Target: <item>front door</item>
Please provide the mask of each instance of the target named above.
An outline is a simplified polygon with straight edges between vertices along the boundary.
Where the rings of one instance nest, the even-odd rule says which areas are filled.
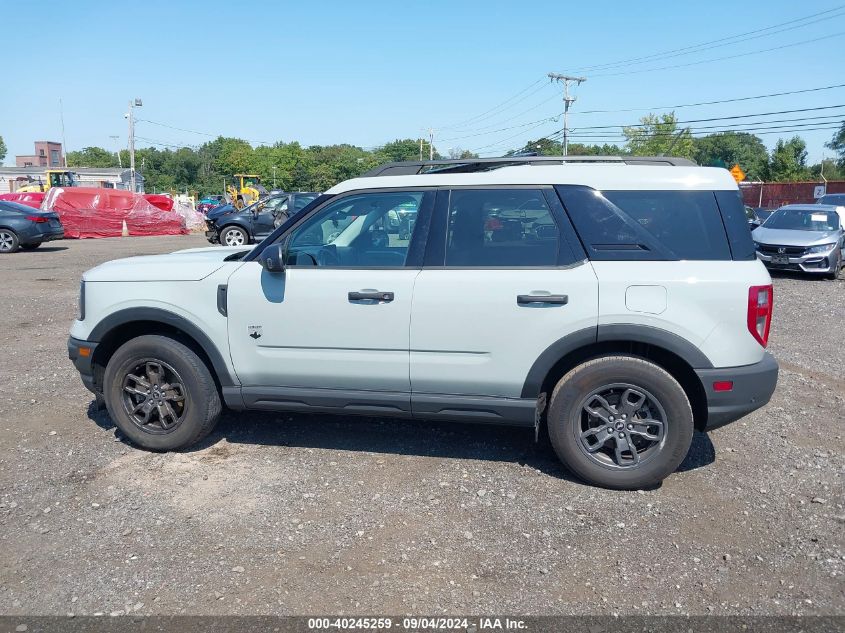
[[[386,231],[387,213],[401,205],[413,205],[419,212],[430,205],[434,192],[394,191],[349,194],[333,199],[294,226],[281,240],[286,242],[285,273],[268,273],[257,261],[244,263],[229,279],[228,292],[229,342],[235,370],[244,387],[277,387],[409,394],[409,334],[413,287],[420,268],[409,261],[409,247],[424,235],[402,240]]]

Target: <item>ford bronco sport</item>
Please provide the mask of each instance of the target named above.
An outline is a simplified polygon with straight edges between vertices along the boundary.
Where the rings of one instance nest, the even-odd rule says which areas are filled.
[[[153,450],[174,450],[193,444],[212,430],[224,405],[233,410],[298,411],[515,424],[546,432],[561,461],[582,480],[622,490],[654,485],[674,471],[688,452],[694,430],[710,431],[765,405],[776,386],[777,364],[766,350],[774,301],[770,277],[756,255],[736,183],[727,171],[672,158],[523,157],[517,158],[392,163],[337,185],[286,221],[253,249],[212,247],[108,262],[83,274],[79,317],[72,326],[68,352],[88,388],[103,399],[113,421],[134,444]],[[400,210],[415,217],[410,234],[390,233],[389,221]]]

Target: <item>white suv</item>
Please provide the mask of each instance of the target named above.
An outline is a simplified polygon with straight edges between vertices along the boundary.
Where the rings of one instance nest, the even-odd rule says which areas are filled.
[[[536,157],[389,164],[330,189],[251,250],[214,247],[108,262],[83,274],[79,319],[73,324],[68,350],[88,388],[103,399],[114,422],[136,444],[156,451],[182,448],[195,442],[212,430],[224,404],[232,410],[300,411],[515,424],[546,431],[564,465],[586,481],[613,488],[653,486],[675,470],[688,451],[694,429],[707,431],[735,420],[767,403],[776,385],[778,364],[765,351],[772,317],[772,281],[756,254],[735,182],[726,170],[699,167],[681,158]],[[391,218],[406,217],[408,231],[391,232]]]

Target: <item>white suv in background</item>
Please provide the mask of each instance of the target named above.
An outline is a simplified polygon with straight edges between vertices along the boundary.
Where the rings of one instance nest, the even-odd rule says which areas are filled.
[[[330,189],[251,250],[215,247],[108,262],[83,274],[79,319],[72,325],[69,352],[90,391],[103,397],[112,419],[132,442],[153,450],[182,449],[212,430],[222,409],[317,412],[514,424],[548,432],[557,455],[571,471],[588,482],[614,488],[653,486],[675,470],[688,452],[694,428],[707,432],[765,405],[776,387],[777,363],[765,352],[772,315],[772,281],[755,252],[736,184],[727,171],[672,158],[526,157],[389,164]],[[391,216],[410,217],[408,233],[388,232]]]

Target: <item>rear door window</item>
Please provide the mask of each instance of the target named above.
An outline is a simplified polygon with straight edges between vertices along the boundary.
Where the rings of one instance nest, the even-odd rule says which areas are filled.
[[[557,265],[560,236],[559,231],[541,190],[523,189],[494,189],[472,190],[451,190],[449,205],[447,244],[445,262],[446,266],[495,267],[520,267],[527,266],[552,267]]]
[[[712,191],[598,191],[584,186],[558,186],[557,190],[576,229],[591,259],[598,260],[732,260],[731,251],[715,195]]]

